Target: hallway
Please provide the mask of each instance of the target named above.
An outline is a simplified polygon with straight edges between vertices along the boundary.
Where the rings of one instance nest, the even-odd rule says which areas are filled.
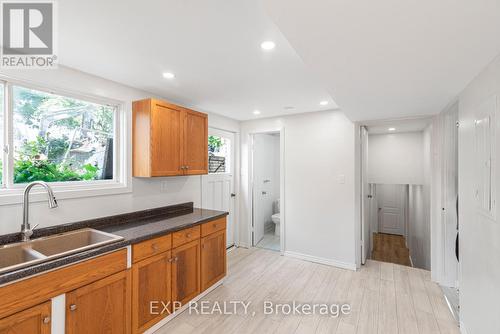
[[[409,250],[406,246],[406,241],[404,236],[380,233],[373,233],[373,244],[372,259],[379,261],[386,262],[408,266],[412,266],[411,265],[409,254]]]

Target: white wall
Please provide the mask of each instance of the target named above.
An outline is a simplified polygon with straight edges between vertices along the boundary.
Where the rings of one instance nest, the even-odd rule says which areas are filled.
[[[274,205],[280,194],[280,176],[279,172],[280,166],[280,155],[279,146],[280,140],[279,136],[268,134],[258,134],[254,136],[253,153],[254,200],[254,227],[260,231],[270,230],[274,231],[274,226],[271,217],[274,212]],[[256,243],[261,240],[255,240]]]
[[[493,218],[476,211],[477,203],[474,194],[478,175],[475,164],[474,135],[474,122],[477,113],[484,102],[496,95],[498,100],[500,93],[500,56],[476,77],[466,89],[459,95],[459,188],[460,278],[460,318],[469,334],[482,333],[500,333],[500,318],[498,314],[498,302],[500,298],[500,220],[499,204],[496,206]],[[499,129],[498,118],[500,114],[497,102],[494,118],[492,123],[497,136],[493,146],[495,156],[500,158]],[[492,176],[494,190],[493,195],[499,198],[500,182],[498,163],[495,159],[492,164],[496,170]]]
[[[132,192],[125,194],[60,200],[58,209],[49,210],[45,202],[32,203],[31,218],[32,223],[40,223],[40,227],[48,226],[121,213],[190,201],[194,202],[195,206],[201,206],[201,176],[192,176],[188,177],[176,177],[132,180]],[[58,70],[42,71],[33,70],[19,71],[2,71],[0,74],[23,80],[27,80],[35,84],[70,91],[84,95],[98,96],[124,102],[126,115],[128,120],[128,131],[130,135],[131,101],[152,96],[152,94],[97,77],[78,71],[60,66]],[[15,232],[19,231],[22,220],[21,204],[0,206],[0,234]],[[239,122],[220,116],[209,115],[209,125],[215,127],[229,130],[235,132],[239,131]],[[128,140],[129,168],[131,164],[131,141],[129,136]]]
[[[250,240],[250,214],[251,202],[249,196],[249,163],[248,154],[250,133],[275,131],[284,128],[284,143],[285,147],[284,162],[284,195],[281,213],[285,220],[285,250],[288,255],[304,257],[313,260],[346,267],[354,268],[356,262],[356,239],[359,223],[356,219],[355,183],[357,179],[355,161],[355,140],[356,132],[354,124],[346,118],[342,112],[334,111],[327,111],[283,117],[241,122],[241,162],[242,168],[241,187],[242,191],[241,212],[241,241]]]
[[[368,176],[368,183],[385,184],[424,184],[423,161],[423,132],[410,132],[408,133],[380,134],[369,135]]]
[[[411,185],[409,188],[409,216],[408,229],[409,227],[407,244],[410,251],[410,255],[414,267],[430,270],[430,236],[429,207],[428,203],[426,201],[426,194],[425,186],[421,185]]]

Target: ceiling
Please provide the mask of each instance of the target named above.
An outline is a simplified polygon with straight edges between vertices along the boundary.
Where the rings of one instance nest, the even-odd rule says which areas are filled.
[[[126,0],[66,0],[58,2],[59,60],[61,64],[70,67],[150,92],[167,98],[174,102],[203,111],[212,112],[240,120],[257,118],[252,112],[257,109],[262,113],[257,117],[267,117],[338,108],[329,94],[309,71],[257,1],[235,1],[154,0],[148,1]],[[273,40],[276,44],[275,50],[264,52],[259,45],[266,40]],[[162,78],[162,72],[172,72],[177,76],[174,80]],[[319,101],[329,100],[329,105],[320,106]]]
[[[363,1],[341,0],[269,0],[264,2],[270,16],[310,70],[330,93],[349,118],[354,121],[395,118],[438,113],[459,94],[480,71],[500,53],[500,0],[422,0],[418,1],[396,0]]]
[[[420,117],[422,118],[406,119],[400,119],[379,121],[375,121],[363,122],[363,124],[367,127],[369,135],[395,133],[418,132],[425,130],[431,123],[432,119],[431,117]]]

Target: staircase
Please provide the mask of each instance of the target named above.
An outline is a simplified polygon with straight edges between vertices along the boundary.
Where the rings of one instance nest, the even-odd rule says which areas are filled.
[[[409,250],[406,246],[406,242],[405,237],[398,235],[387,234],[381,233],[373,233],[373,244],[372,259],[374,260],[393,263],[407,266],[411,266],[410,258],[409,254]]]

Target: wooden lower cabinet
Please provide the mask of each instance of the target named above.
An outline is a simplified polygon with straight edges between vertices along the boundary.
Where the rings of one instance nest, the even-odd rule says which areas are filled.
[[[152,326],[165,317],[169,315],[172,310],[171,303],[171,291],[172,287],[171,280],[172,263],[171,252],[167,251],[165,253],[146,259],[134,264],[133,268],[132,315],[132,329],[134,333],[141,333]],[[168,311],[164,311],[162,302],[168,306]]]
[[[174,259],[172,263],[172,300],[175,302],[179,302],[183,305],[190,301],[200,293],[200,239],[187,243],[172,250],[172,258]]]
[[[130,271],[128,270],[113,275],[77,289],[66,294],[66,334],[73,334],[103,333],[116,334],[130,333],[130,299],[131,286]]]
[[[0,334],[51,334],[51,302],[49,301],[26,310],[22,311],[3,319],[0,319]]]
[[[211,234],[201,239],[201,291],[204,291],[211,286],[223,278],[226,274],[226,231],[222,230]]]

